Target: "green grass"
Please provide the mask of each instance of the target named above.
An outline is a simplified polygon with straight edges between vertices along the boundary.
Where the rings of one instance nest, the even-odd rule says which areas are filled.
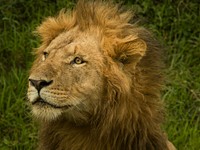
[[[179,150],[198,150],[200,146],[200,88],[200,30],[199,26],[200,18],[200,4],[195,0],[179,0],[175,1],[169,0],[162,1],[154,0],[147,0],[141,1],[135,0],[134,6],[131,0],[124,1],[131,9],[135,9],[138,15],[142,18],[142,22],[146,23],[146,27],[151,29],[165,45],[166,49],[167,76],[167,81],[163,96],[166,103],[167,113],[166,124],[164,127],[167,131],[169,138]],[[14,149],[18,150],[27,149],[35,149],[37,138],[37,126],[32,122],[30,111],[26,104],[26,93],[28,70],[33,60],[31,53],[32,48],[37,47],[38,43],[38,39],[32,35],[32,32],[39,23],[47,16],[56,14],[61,8],[65,7],[70,8],[74,5],[74,1],[68,0],[49,1],[19,0],[15,0],[9,1],[5,0],[1,0],[0,11],[0,150],[7,150]]]

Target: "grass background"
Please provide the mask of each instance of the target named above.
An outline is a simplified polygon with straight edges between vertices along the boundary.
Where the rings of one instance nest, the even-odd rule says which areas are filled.
[[[170,0],[127,0],[123,2],[130,8],[135,10],[144,23],[146,27],[152,30],[166,46],[167,78],[168,78],[166,87],[163,93],[163,99],[165,100],[168,114],[164,127],[168,134],[170,140],[174,143],[178,150],[198,150],[200,147],[200,2],[197,0],[178,0],[174,1]],[[37,47],[39,42],[37,38],[33,36],[32,32],[41,21],[47,16],[56,14],[62,7],[71,8],[74,6],[75,2],[71,0],[46,0],[42,1],[36,0],[0,0],[0,150],[24,150],[35,149],[37,138],[37,127],[32,121],[29,109],[26,104],[26,93],[28,70],[33,60],[31,52],[32,48]]]

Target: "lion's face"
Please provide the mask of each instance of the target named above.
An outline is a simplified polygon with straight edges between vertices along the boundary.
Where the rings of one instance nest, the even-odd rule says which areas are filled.
[[[79,118],[86,118],[91,115],[102,98],[103,92],[103,87],[104,81],[102,68],[103,64],[103,59],[100,46],[97,40],[94,36],[81,33],[76,33],[76,37],[72,37],[74,31],[62,33],[53,40],[49,45],[38,52],[37,58],[34,63],[31,70],[29,78],[28,98],[32,106],[32,110],[34,115],[38,118],[46,120],[53,120],[61,116],[65,116],[69,118],[73,119],[77,117],[76,115],[80,115]]]

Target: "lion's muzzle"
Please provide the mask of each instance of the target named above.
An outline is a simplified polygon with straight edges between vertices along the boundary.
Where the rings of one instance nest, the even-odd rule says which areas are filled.
[[[44,80],[39,80],[29,79],[30,84],[36,88],[38,92],[39,93],[42,88],[50,85],[53,81],[53,80],[48,81]]]

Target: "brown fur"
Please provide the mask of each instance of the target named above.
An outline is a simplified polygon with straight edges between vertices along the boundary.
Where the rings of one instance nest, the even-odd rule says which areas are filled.
[[[30,79],[39,80],[53,80],[53,83],[41,90],[41,96],[46,96],[46,101],[54,104],[57,106],[72,105],[72,108],[52,108],[43,104],[39,105],[33,104],[33,113],[40,122],[39,150],[80,150],[119,150],[123,149],[146,150],[161,150],[174,149],[168,141],[161,128],[164,113],[162,101],[160,99],[160,92],[163,84],[162,69],[162,50],[160,46],[157,42],[147,30],[130,21],[134,14],[130,11],[125,11],[112,3],[79,1],[75,9],[70,12],[61,11],[57,17],[49,17],[37,28],[37,32],[41,37],[43,42],[41,46],[37,51],[37,56],[30,73]],[[72,66],[70,62],[72,55],[74,59],[77,52],[82,56],[89,58],[84,64]],[[28,97],[32,103],[38,95],[33,86],[29,84]],[[48,56],[42,56],[44,51],[48,53]]]

